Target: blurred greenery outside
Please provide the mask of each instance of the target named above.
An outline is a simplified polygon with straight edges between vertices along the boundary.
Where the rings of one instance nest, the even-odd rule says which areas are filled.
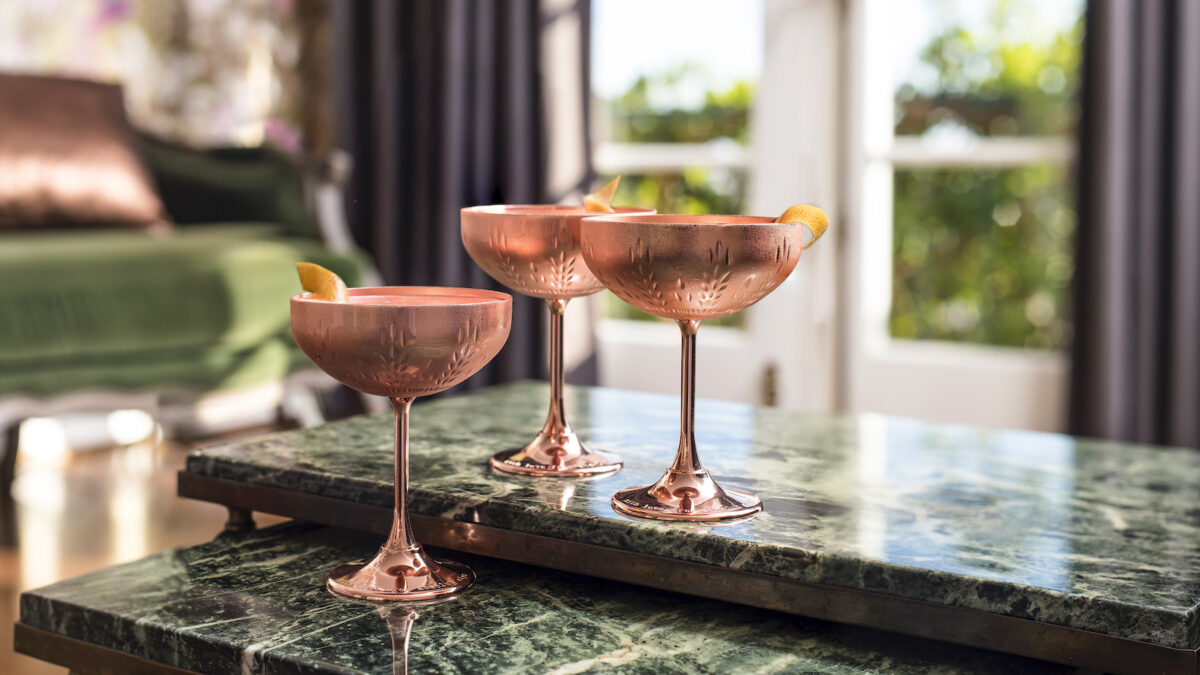
[[[1068,167],[1037,165],[1010,169],[897,169],[894,174],[893,213],[893,287],[889,331],[895,338],[943,340],[1039,349],[1060,349],[1070,344],[1069,287],[1073,271],[1074,201]],[[1071,135],[1076,125],[1082,18],[1043,45],[1005,32],[1016,11],[1037,11],[1036,4],[998,0],[985,23],[972,32],[955,26],[940,33],[921,50],[920,63],[932,76],[924,87],[899,82],[896,92],[896,135],[922,136],[934,142],[969,142],[973,137]],[[662,93],[702,74],[692,65],[673,72],[641,78],[616,100],[604,101],[609,128],[608,139],[615,142],[702,143],[724,138],[743,144],[748,141],[748,117],[755,84],[741,81],[722,91],[708,91],[700,108],[656,107],[655,100],[671,100]],[[742,172],[687,169],[682,172],[624,176],[617,203],[652,206],[664,213],[743,213],[747,178]],[[605,315],[616,318],[655,320],[608,294]],[[737,315],[725,319],[724,325],[741,326]]]
[[[1070,326],[1064,312],[1073,266],[1071,243],[1075,216],[1063,203],[1071,203],[1069,173],[1062,167],[1039,165],[1011,170],[899,170],[895,172],[893,283],[890,331],[895,338],[940,339],[1006,346],[1053,348],[1065,346],[1070,340]]]
[[[896,170],[894,177],[893,276],[890,332],[895,338],[935,339],[1038,349],[1063,349],[1071,343],[1069,286],[1073,272],[1074,200],[1070,170],[1064,166],[1040,165],[1005,170],[953,169]],[[1083,17],[1045,44],[1036,44],[1005,34],[1017,11],[1036,11],[1036,6],[998,1],[985,25],[973,33],[956,27],[940,34],[921,51],[921,63],[936,73],[936,84],[922,91],[908,83],[898,86],[895,134],[937,137],[1008,136],[1072,136],[1076,123]]]

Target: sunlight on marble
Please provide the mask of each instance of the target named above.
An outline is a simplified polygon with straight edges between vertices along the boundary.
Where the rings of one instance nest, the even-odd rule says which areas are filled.
[[[855,489],[860,496],[862,505],[858,512],[857,544],[863,555],[878,559],[884,556],[886,532],[879,525],[887,521],[883,506],[875,497],[874,490],[880,489],[880,484],[885,482],[888,463],[888,449],[886,419],[875,415],[863,415],[858,422],[859,450],[855,457],[858,485]]]

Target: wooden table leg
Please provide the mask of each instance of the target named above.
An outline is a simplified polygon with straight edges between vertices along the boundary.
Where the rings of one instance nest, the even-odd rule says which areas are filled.
[[[229,515],[224,527],[224,533],[235,533],[251,531],[256,529],[256,524],[253,518],[253,512],[247,509],[231,507],[227,507]]]
[[[0,429],[0,491],[8,492],[15,474],[15,467],[18,450],[20,426],[20,421],[13,421],[6,427]]]

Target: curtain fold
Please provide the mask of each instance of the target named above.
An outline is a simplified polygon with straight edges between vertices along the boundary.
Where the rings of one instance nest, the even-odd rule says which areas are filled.
[[[547,21],[540,0],[370,0],[333,3],[335,143],[354,157],[354,173],[347,190],[349,218],[357,243],[371,253],[388,284],[462,286],[506,290],[484,274],[465,253],[459,237],[460,207],[492,203],[539,203],[547,201],[549,137],[545,116],[547,84],[543,76],[542,47]],[[543,325],[546,310],[543,302],[514,294],[513,327],[508,344],[492,363],[465,384],[470,388],[542,374],[547,346]],[[586,82],[580,73],[570,93],[586,102]],[[575,1],[567,10],[586,16],[588,3]],[[582,50],[586,19],[582,19],[576,42]],[[587,177],[585,165],[577,183]]]
[[[1087,7],[1078,188],[1079,220],[1075,282],[1075,320],[1069,424],[1071,433],[1128,441],[1200,447],[1200,4],[1192,0],[1091,0]]]

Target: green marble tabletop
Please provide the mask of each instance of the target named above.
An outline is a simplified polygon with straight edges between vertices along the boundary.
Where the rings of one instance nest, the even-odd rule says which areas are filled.
[[[1068,673],[1065,666],[635,587],[458,553],[453,556],[470,564],[479,575],[478,584],[459,597],[441,604],[376,606],[335,598],[321,587],[325,570],[351,556],[370,556],[378,544],[377,537],[306,524],[287,524],[253,533],[225,536],[211,543],[168,552],[24,593],[20,623],[175,667],[209,673],[415,673],[616,672],[629,673],[710,672],[771,673]]]
[[[678,437],[677,398],[594,388],[568,388],[569,418],[586,443],[624,455],[626,468],[611,477],[586,481],[533,480],[492,473],[485,461],[494,452],[528,442],[543,420],[547,398],[545,384],[527,382],[417,403],[412,410],[411,504],[415,512],[620,549],[1011,616],[1182,649],[1200,647],[1200,452],[1080,440],[1058,435],[939,425],[889,417],[808,414],[701,400],[697,407],[697,437],[702,461],[724,484],[751,489],[762,497],[766,511],[753,519],[729,525],[663,523],[627,519],[612,510],[608,497],[619,488],[652,482],[671,461]],[[196,451],[186,465],[191,473],[384,506],[391,500],[391,418],[387,415],[354,418],[307,430],[273,434],[255,440]]]

